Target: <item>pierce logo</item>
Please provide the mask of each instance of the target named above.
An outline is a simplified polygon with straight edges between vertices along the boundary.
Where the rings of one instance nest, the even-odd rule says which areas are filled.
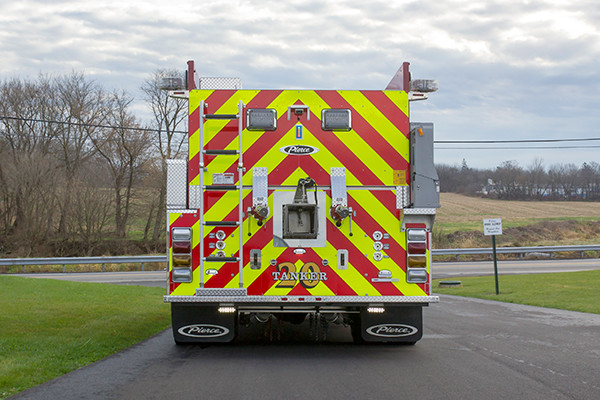
[[[365,331],[373,336],[386,337],[400,337],[409,336],[414,334],[418,332],[418,329],[414,327],[409,325],[395,324],[383,324],[370,327]]]
[[[229,332],[228,328],[216,325],[204,324],[197,324],[195,325],[189,325],[179,328],[178,331],[180,334],[191,337],[201,337],[205,338],[210,337],[218,337],[227,335]]]
[[[286,154],[291,155],[306,155],[313,154],[319,151],[319,149],[315,147],[306,145],[291,145],[280,148],[280,151]]]

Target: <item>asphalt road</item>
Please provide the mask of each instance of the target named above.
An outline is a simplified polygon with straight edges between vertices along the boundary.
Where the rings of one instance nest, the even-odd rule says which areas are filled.
[[[513,274],[529,274],[542,273],[571,272],[589,270],[596,270],[600,269],[600,259],[556,259],[554,260],[520,260],[498,261],[498,270],[500,275]],[[464,276],[477,276],[494,275],[494,270],[493,261],[491,261],[434,263],[432,267],[433,277],[435,279],[454,278]]]
[[[348,328],[333,326],[325,342],[316,343],[308,336],[308,324],[297,326],[285,324],[271,334],[257,325],[244,329],[234,343],[227,345],[195,346],[175,346],[170,331],[166,331],[113,356],[17,395],[14,399],[279,399],[380,399],[403,398],[428,399],[600,399],[600,315],[571,312],[442,295],[441,302],[424,309],[425,336],[414,346],[382,345],[353,345]]]
[[[47,278],[78,281],[153,286],[165,286],[166,275],[165,271],[133,271],[129,272],[64,273],[30,274],[17,274],[15,275],[37,278]],[[528,260],[502,261],[498,263],[499,274],[524,274],[580,271],[600,269],[600,259],[578,259],[562,260]],[[434,279],[456,278],[463,276],[480,276],[493,274],[493,261],[484,262],[461,262],[433,263],[432,270]]]

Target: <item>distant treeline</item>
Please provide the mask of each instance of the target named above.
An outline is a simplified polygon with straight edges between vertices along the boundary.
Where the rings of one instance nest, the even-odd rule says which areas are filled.
[[[563,164],[553,164],[545,168],[541,159],[537,159],[527,167],[520,167],[516,161],[505,161],[494,169],[480,169],[470,168],[464,160],[461,166],[452,166],[439,163],[436,167],[440,180],[441,191],[483,196],[493,198],[511,200],[579,200],[596,201],[600,200],[600,164],[594,161],[584,162],[579,166],[571,163]]]

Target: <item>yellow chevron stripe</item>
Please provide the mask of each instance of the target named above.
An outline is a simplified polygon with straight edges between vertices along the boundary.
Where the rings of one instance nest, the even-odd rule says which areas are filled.
[[[385,117],[360,91],[339,91],[340,94],[353,108],[361,110],[360,115],[375,129],[384,137],[386,141],[396,148],[405,160],[409,160],[409,140]]]
[[[409,114],[409,109],[408,94],[404,91],[399,91],[394,90],[390,91],[382,91],[407,117]]]
[[[189,114],[191,115],[195,110],[199,108],[201,100],[209,96],[213,91],[211,90],[202,91],[202,97],[198,91],[191,91],[189,97]],[[194,132],[191,135],[188,139],[188,160],[192,160],[198,153],[200,148],[200,140],[199,129]]]
[[[278,148],[295,143],[307,144],[320,148],[319,152],[312,155],[321,165],[325,165],[329,168],[343,165],[333,157],[323,144],[319,142],[305,126],[304,139],[300,142],[295,140],[293,126],[281,140],[262,157],[256,165],[265,166],[271,170],[286,156]],[[392,185],[392,168],[354,131],[348,132],[333,132],[353,153],[361,155],[361,159],[372,171],[376,171],[385,184]],[[267,107],[276,109],[279,116],[286,114],[288,106],[299,100],[310,107],[314,118],[320,118],[320,110],[329,107],[314,91],[284,91]],[[223,156],[210,163],[210,173],[223,173],[231,164],[231,157]],[[237,112],[235,108],[240,98],[247,91],[237,91],[218,112],[220,113],[230,113]],[[264,134],[270,134],[244,131],[243,148],[245,152],[251,146]],[[211,121],[211,129],[205,133],[206,142],[213,138],[224,125],[224,123],[218,125],[216,121]],[[360,181],[353,174],[347,174],[347,185],[359,185]],[[372,104],[367,102],[378,116],[378,120],[385,120],[389,126],[393,126]],[[237,149],[238,143],[234,140],[225,148],[230,149]],[[259,91],[252,91],[251,95],[245,96],[245,101],[250,101]],[[246,174],[244,184],[251,184],[251,174]],[[406,140],[403,135],[398,135],[395,140]],[[212,179],[212,175],[208,175],[208,180]],[[356,93],[352,91],[343,93]]]
[[[261,90],[238,90],[219,108],[216,110],[208,103],[208,113],[213,114],[237,114],[238,110],[238,104],[240,100],[245,104],[248,104]],[[205,121],[204,140],[205,144],[214,138],[230,121],[228,120],[210,120]],[[202,93],[205,91],[199,91],[199,95],[203,98],[208,98]],[[237,149],[237,140],[234,140],[235,144],[234,148]]]
[[[268,150],[255,165],[273,171],[287,156],[278,150],[283,146],[298,143],[314,146],[321,150],[310,156],[327,173],[331,167],[344,167],[312,133],[305,126],[303,141],[296,141],[293,126],[277,144]],[[353,91],[340,91],[340,95],[354,107],[377,130],[408,160],[408,142],[402,133],[359,92]],[[404,247],[405,235],[399,231],[399,222],[393,210],[389,210],[378,201],[370,192],[365,190],[348,192],[375,220],[388,233]],[[343,141],[350,151],[360,155],[370,170],[376,172],[385,184],[392,185],[392,174],[389,165],[353,131],[349,132],[331,132]],[[310,107],[312,118],[319,119],[321,109],[330,107],[313,91],[284,91],[267,107],[276,109],[280,118],[287,113],[287,108],[298,100]],[[348,285],[360,295],[380,296],[371,283],[371,277],[366,278],[352,266],[352,259],[350,265],[347,270],[338,270],[332,265],[334,273],[338,274]],[[238,192],[229,192],[206,212],[205,220],[221,220],[238,206]],[[373,264],[380,269],[389,269],[400,281],[394,285],[406,295],[424,295],[417,285],[407,284],[401,268],[395,265],[391,259],[385,257],[382,261]],[[240,96],[244,94],[249,95],[243,100],[246,104],[260,91],[238,91],[216,112],[211,109],[209,113],[236,113]],[[356,223],[353,228],[355,235],[351,240],[361,252],[367,249],[372,252],[371,232],[364,232]],[[223,173],[232,163],[232,157],[222,156],[210,163],[210,170],[205,179],[205,183],[212,179],[212,173]],[[273,246],[272,241],[262,249],[263,266],[268,259],[278,259],[286,249]],[[264,267],[260,270],[252,270],[249,266],[249,262],[245,259],[244,276],[244,286],[248,288],[264,271]],[[389,99],[404,112],[409,111],[405,93],[385,92]],[[207,141],[216,136],[227,121],[211,121],[208,127],[205,123],[205,137]],[[300,167],[296,168],[284,181],[285,185],[295,186],[298,180],[307,176],[301,167],[301,159],[298,159]],[[314,248],[319,257],[333,260],[337,258],[336,249],[329,241],[326,248]],[[261,138],[264,133],[244,131],[244,152]],[[235,229],[233,238],[226,242],[226,253],[237,251],[239,229]],[[324,285],[319,284],[315,289],[309,289],[310,294],[325,296],[334,294]],[[272,287],[266,295],[285,295],[293,289]],[[346,180],[348,185],[360,185],[360,180],[347,169]],[[238,287],[239,278],[233,277],[226,287]],[[252,181],[252,173],[245,173],[244,184],[250,185]],[[239,143],[235,139],[226,148],[237,149]],[[206,98],[209,94],[203,94],[194,100],[197,109],[200,98]],[[192,295],[196,288],[189,284],[178,287],[191,286],[189,291]],[[192,149],[193,140],[190,140],[190,157],[194,156]],[[205,236],[214,228],[205,226]],[[268,200],[272,208],[272,195]],[[243,243],[250,239],[246,234]],[[251,191],[246,190],[244,196]],[[189,111],[193,111],[192,104]]]
[[[332,262],[337,259],[337,249],[328,242],[328,246],[324,248],[312,248],[321,258],[330,260],[331,270],[336,274],[359,295],[364,296],[364,295],[375,296],[380,295],[380,294],[353,265],[350,257],[348,269],[343,270],[337,269],[336,262]]]

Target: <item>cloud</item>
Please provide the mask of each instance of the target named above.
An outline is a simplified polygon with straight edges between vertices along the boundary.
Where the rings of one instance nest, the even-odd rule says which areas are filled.
[[[600,83],[597,61],[600,57],[600,7],[592,0],[466,1],[425,2],[421,1],[292,0],[178,2],[174,4],[158,0],[93,2],[83,0],[43,1],[26,0],[3,5],[0,36],[0,77],[34,77],[39,73],[67,73],[73,70],[84,71],[109,89],[125,89],[135,94],[143,81],[157,68],[184,69],[186,60],[195,59],[200,74],[206,76],[239,76],[245,87],[272,88],[379,89],[384,87],[403,61],[410,61],[413,77],[439,79],[440,91],[430,96],[430,101],[412,104],[413,117],[435,122],[438,138],[451,139],[495,138],[536,138],[574,136],[598,136],[600,100],[597,95]],[[495,163],[505,160],[506,152],[470,151],[468,155],[472,165]],[[582,151],[547,151],[555,159],[581,160]],[[460,155],[443,150],[436,153],[437,160],[460,163]],[[525,164],[530,154],[520,155]]]

